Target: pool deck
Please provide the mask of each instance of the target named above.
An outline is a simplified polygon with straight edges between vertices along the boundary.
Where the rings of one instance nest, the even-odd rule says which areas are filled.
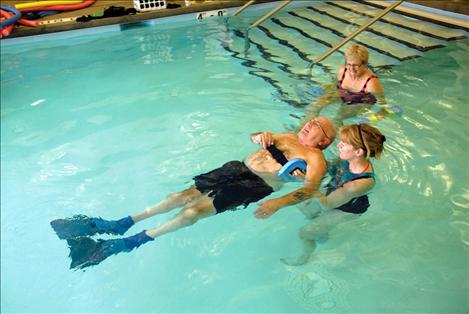
[[[47,16],[40,19],[40,25],[36,28],[24,26],[16,27],[13,31],[7,38],[21,37],[87,28],[117,24],[135,23],[147,20],[178,15],[208,11],[241,6],[248,1],[244,0],[189,0],[191,1],[178,0],[166,1],[167,4],[177,4],[181,6],[173,9],[168,8],[145,12],[139,12],[134,15],[128,15],[91,20],[86,22],[79,22],[75,21],[76,18],[89,15],[94,16],[102,16],[105,9],[111,6],[119,6],[127,8],[133,8],[133,0],[98,0],[92,6],[79,10],[69,11]],[[438,1],[430,1],[409,1],[408,2],[457,13],[467,15],[469,14],[469,1],[454,0]],[[27,0],[2,0],[1,5],[13,7],[19,3],[32,2]],[[273,0],[259,0],[255,3],[275,2]],[[188,7],[185,3],[189,3]]]
[[[98,0],[91,6],[83,9],[63,12],[56,14],[47,16],[38,20],[42,24],[36,28],[24,26],[16,27],[13,31],[7,38],[21,37],[87,28],[117,24],[134,23],[147,20],[185,14],[201,12],[241,6],[247,1],[237,0],[219,0],[205,1],[195,0],[187,1],[190,5],[186,7],[186,2],[183,0],[166,1],[166,3],[177,4],[181,6],[173,9],[167,8],[144,12],[139,12],[134,15],[127,15],[115,17],[108,17],[100,19],[96,19],[85,22],[79,22],[75,21],[76,18],[87,15],[98,16],[102,16],[105,9],[111,6],[119,6],[127,8],[133,8],[133,0]],[[4,6],[14,7],[15,4],[29,2],[31,1],[24,1],[2,0],[1,3]],[[273,1],[257,1],[256,3],[272,2]]]

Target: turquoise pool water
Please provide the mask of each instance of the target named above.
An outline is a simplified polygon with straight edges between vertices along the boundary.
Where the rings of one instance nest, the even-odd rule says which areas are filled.
[[[216,216],[161,238],[131,253],[114,256],[85,272],[69,270],[66,243],[58,239],[49,225],[50,220],[77,214],[118,218],[157,202],[169,193],[187,187],[193,175],[209,170],[228,160],[241,159],[257,147],[249,141],[249,133],[261,130],[284,132],[286,125],[296,124],[304,109],[290,106],[279,97],[278,91],[259,77],[254,76],[219,43],[230,37],[221,18],[202,21],[180,21],[118,32],[113,27],[97,34],[48,36],[41,40],[26,40],[1,45],[1,312],[70,313],[146,313],[150,312],[183,313],[464,313],[468,311],[469,205],[467,148],[468,128],[467,95],[469,40],[449,42],[447,47],[425,53],[423,58],[411,60],[380,74],[388,101],[398,105],[405,111],[401,118],[383,120],[376,124],[387,137],[387,154],[375,166],[380,181],[371,196],[372,208],[359,219],[339,225],[331,231],[329,239],[320,245],[313,261],[303,267],[287,267],[278,259],[297,254],[301,248],[296,233],[306,221],[295,207],[286,208],[265,222],[253,218],[254,205],[239,211]],[[168,214],[149,219],[131,230],[136,231],[159,224],[172,215]],[[325,115],[333,117],[337,105],[325,110]],[[326,154],[330,159],[337,154],[334,146]]]

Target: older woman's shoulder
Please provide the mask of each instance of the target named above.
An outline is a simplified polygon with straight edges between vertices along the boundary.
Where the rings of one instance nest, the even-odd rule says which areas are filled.
[[[383,93],[383,88],[381,84],[379,79],[373,72],[369,71],[369,73],[368,77],[371,78],[367,84],[366,92],[377,93]]]
[[[338,79],[340,79],[344,72],[346,68],[346,66],[343,66],[339,67],[339,69],[337,75]]]

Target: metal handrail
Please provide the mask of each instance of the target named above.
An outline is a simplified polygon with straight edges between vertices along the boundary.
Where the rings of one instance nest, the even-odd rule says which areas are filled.
[[[285,0],[280,4],[262,17],[255,22],[246,29],[244,35],[245,33],[245,54],[249,48],[250,47],[248,34],[249,30],[256,27],[269,18],[293,0]]]
[[[248,29],[251,29],[256,27],[281,9],[293,0],[286,0],[283,2],[268,13],[262,17],[250,26],[249,27]]]
[[[241,7],[236,10],[232,15],[231,13],[231,16],[235,16],[237,15],[246,9],[246,8],[255,3],[256,0],[250,0]]]
[[[386,14],[393,9],[402,3],[405,0],[399,0],[394,3],[388,7],[379,14],[369,21],[363,25],[361,27],[345,38],[338,44],[325,53],[315,61],[311,64],[310,69],[316,64],[322,61],[348,42],[359,34]]]

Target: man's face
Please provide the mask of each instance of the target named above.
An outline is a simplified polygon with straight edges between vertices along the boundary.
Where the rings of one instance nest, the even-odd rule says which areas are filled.
[[[321,124],[321,120],[317,119],[309,120],[300,131],[298,135],[299,141],[303,146],[315,148],[319,148],[319,144],[324,141],[327,137],[324,128],[323,124]]]

